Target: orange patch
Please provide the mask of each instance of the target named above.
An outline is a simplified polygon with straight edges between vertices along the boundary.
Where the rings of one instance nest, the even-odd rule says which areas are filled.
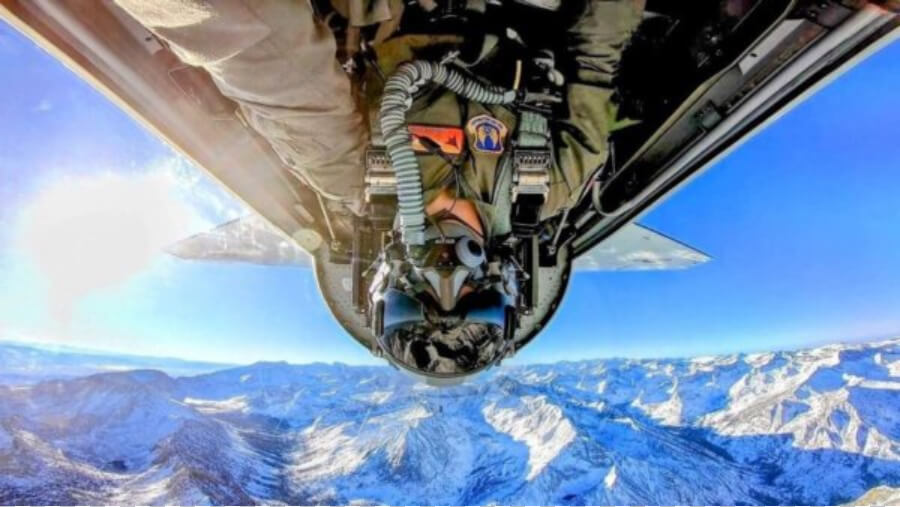
[[[457,155],[461,154],[465,141],[465,135],[463,129],[459,127],[434,126],[410,124],[408,128],[412,138],[412,148],[418,153],[431,153],[422,142],[421,139],[426,138],[438,145],[443,153],[449,155]]]

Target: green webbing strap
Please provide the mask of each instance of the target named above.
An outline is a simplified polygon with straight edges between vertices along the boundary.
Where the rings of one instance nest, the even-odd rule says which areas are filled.
[[[547,117],[537,112],[525,110],[521,114],[518,121],[518,129],[517,146],[523,148],[546,148],[549,143],[549,127]]]

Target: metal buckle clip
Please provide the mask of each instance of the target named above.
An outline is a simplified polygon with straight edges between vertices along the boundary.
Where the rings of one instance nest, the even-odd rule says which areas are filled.
[[[366,151],[365,158],[366,173],[364,178],[365,184],[365,196],[366,202],[372,202],[372,200],[381,197],[389,197],[396,196],[397,190],[397,182],[395,173],[391,163],[390,158],[386,150],[382,148],[371,148]]]
[[[516,203],[520,195],[539,196],[544,202],[549,194],[551,159],[550,151],[546,149],[516,149],[513,154],[513,166],[514,170],[512,192],[512,201]]]

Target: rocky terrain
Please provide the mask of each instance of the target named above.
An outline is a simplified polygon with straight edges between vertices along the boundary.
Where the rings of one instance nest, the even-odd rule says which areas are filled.
[[[876,503],[896,497],[900,482],[900,340],[866,345],[837,345],[802,351],[675,360],[604,360],[502,368],[476,382],[452,388],[434,388],[419,384],[389,368],[264,363],[178,378],[153,370],[115,371],[81,377],[0,384],[0,504],[244,504],[251,503],[336,504],[795,504]]]

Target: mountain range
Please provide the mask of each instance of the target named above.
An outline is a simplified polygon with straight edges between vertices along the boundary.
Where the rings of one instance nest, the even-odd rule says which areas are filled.
[[[798,351],[666,360],[619,359],[501,367],[475,381],[448,389],[425,386],[387,367],[314,364],[261,363],[184,377],[151,369],[104,371],[76,377],[44,371],[41,379],[0,376],[0,504],[239,504],[262,503],[315,504],[543,504],[792,504],[883,503],[900,498],[900,339],[870,344],[834,345]],[[8,371],[27,346],[0,344],[0,371]],[[34,364],[77,366],[77,354],[41,363],[42,349],[29,349]]]
[[[100,350],[88,349],[57,344],[35,343],[16,341],[0,341],[0,385],[20,384],[29,384],[46,380],[74,378],[102,372],[123,371],[138,369],[155,369],[174,376],[194,375],[224,369],[235,365],[170,358],[120,354]]]

